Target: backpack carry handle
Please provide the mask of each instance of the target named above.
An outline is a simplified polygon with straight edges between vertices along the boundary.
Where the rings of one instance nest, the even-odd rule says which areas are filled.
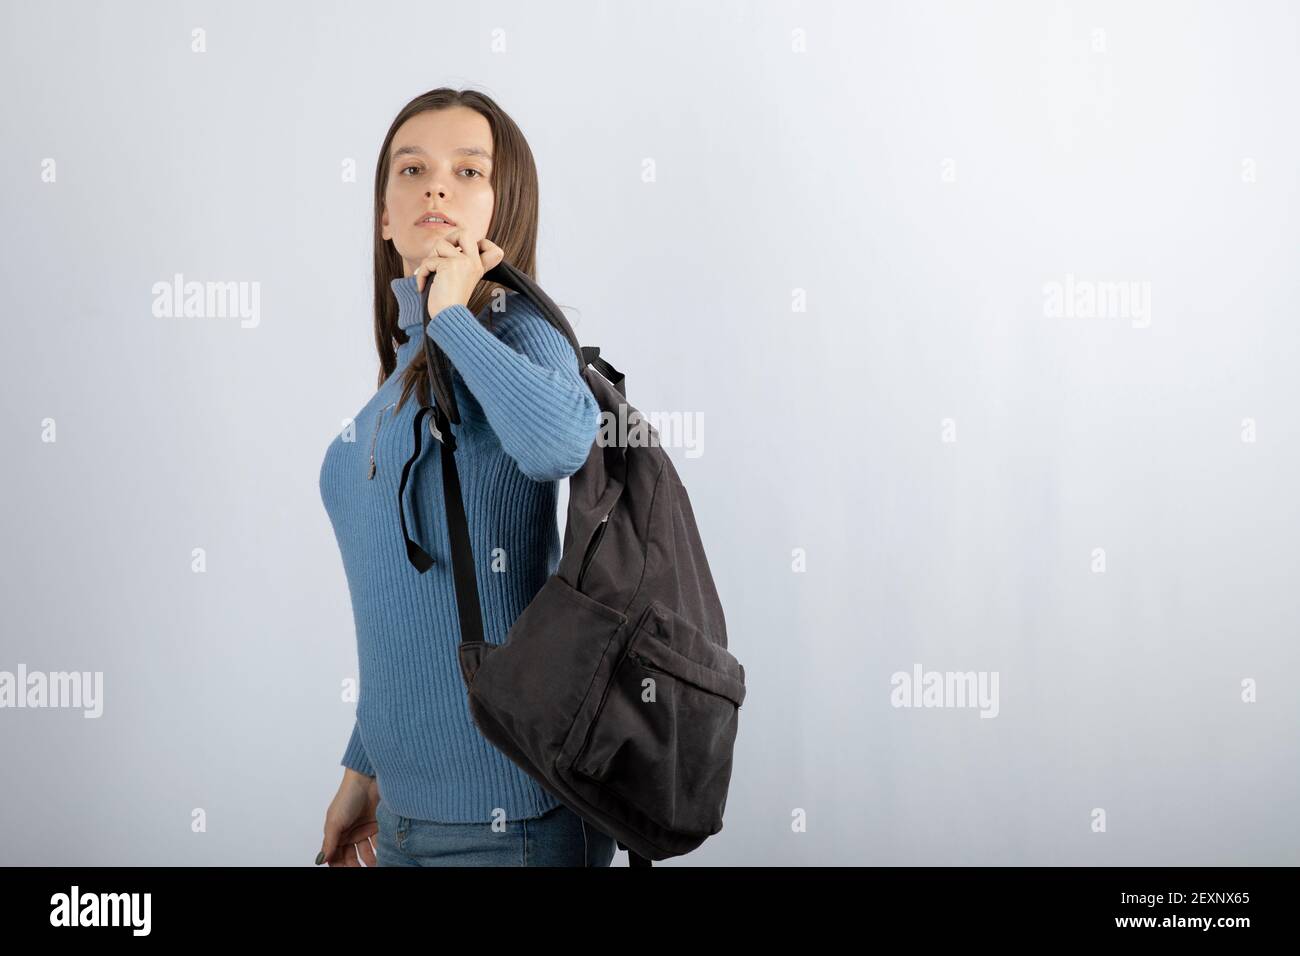
[[[581,350],[583,355],[583,364],[595,367],[616,389],[619,393],[626,397],[625,386],[625,376],[608,362],[599,357],[600,347],[592,346],[583,346]]]

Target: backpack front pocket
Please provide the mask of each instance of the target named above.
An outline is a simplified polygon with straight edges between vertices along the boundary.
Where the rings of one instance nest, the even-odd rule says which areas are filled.
[[[739,709],[745,697],[744,668],[727,650],[659,601],[653,601],[643,614],[622,658],[616,665],[573,769],[630,805],[659,827],[682,834],[708,836],[720,830],[730,780]]]
[[[496,729],[479,729],[489,741],[515,759],[519,753],[535,768],[549,767],[580,711],[603,660],[611,653],[626,622],[625,615],[578,592],[556,574],[548,579],[510,628],[505,644],[490,647],[487,641],[462,643],[457,647],[462,673],[467,689],[472,717],[487,716]]]

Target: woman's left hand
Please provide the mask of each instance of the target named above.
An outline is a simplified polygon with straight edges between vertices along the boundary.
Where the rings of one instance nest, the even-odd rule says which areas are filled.
[[[504,253],[498,246],[486,239],[472,239],[459,227],[442,236],[435,245],[433,253],[416,267],[417,288],[423,294],[425,281],[433,281],[433,286],[428,299],[428,312],[431,319],[444,308],[456,304],[467,306],[471,295],[484,274],[504,260]]]

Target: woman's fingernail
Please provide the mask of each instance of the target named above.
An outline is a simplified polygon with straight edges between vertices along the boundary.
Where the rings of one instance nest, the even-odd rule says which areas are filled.
[[[318,854],[315,860],[315,865],[320,865],[324,860],[325,855],[322,849]]]

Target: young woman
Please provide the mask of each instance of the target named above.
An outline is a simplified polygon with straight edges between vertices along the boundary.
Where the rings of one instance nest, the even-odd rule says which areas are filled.
[[[455,368],[452,383],[462,423],[455,428],[456,458],[474,554],[486,640],[498,642],[558,565],[560,547],[556,516],[558,481],[581,468],[596,438],[599,411],[569,343],[524,297],[481,279],[504,258],[525,274],[535,275],[538,204],[537,174],[530,149],[517,125],[482,93],[441,88],[416,97],[394,119],[381,148],[375,178],[374,263],[374,327],[380,367],[378,391],[326,451],[320,474],[321,496],[337,537],[350,592],[358,643],[360,693],[342,783],[327,811],[319,865],[609,865],[615,841],[583,821],[487,741],[472,722],[458,662],[459,626],[447,541],[440,467],[422,462],[406,498],[411,535],[436,561],[423,575],[408,562],[400,525],[397,493],[402,466],[413,451],[413,419],[420,404],[429,404],[421,323]],[[438,456],[442,447],[426,438],[421,455]],[[427,313],[423,292],[432,281]]]

